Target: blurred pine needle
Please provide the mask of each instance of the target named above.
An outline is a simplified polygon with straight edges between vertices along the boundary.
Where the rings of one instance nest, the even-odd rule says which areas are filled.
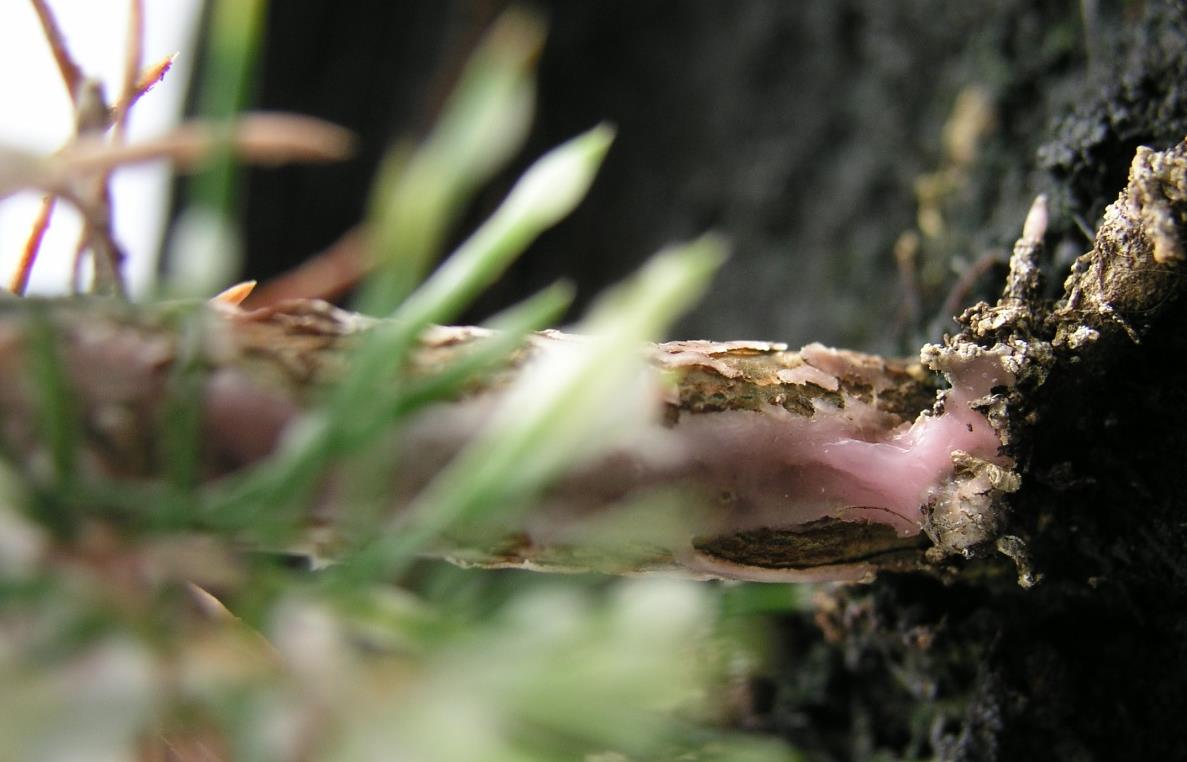
[[[643,342],[656,339],[699,295],[724,256],[721,243],[709,237],[660,253],[634,278],[602,297],[580,326],[594,337],[579,355],[529,369],[472,443],[414,499],[411,510],[396,524],[360,490],[357,503],[343,507],[346,536],[331,567],[311,572],[275,553],[307,530],[308,504],[328,470],[346,468],[365,486],[400,464],[377,455],[415,411],[447,398],[504,361],[529,332],[554,323],[569,303],[571,288],[560,283],[489,321],[493,331],[473,352],[428,377],[406,377],[407,358],[426,328],[454,319],[540,234],[580,203],[612,141],[612,129],[599,125],[536,161],[492,217],[433,269],[464,201],[515,153],[533,108],[531,67],[544,35],[539,20],[515,10],[500,20],[474,55],[436,129],[421,144],[395,147],[380,171],[363,231],[372,264],[358,306],[380,317],[350,356],[348,373],[292,428],[270,458],[221,482],[203,483],[197,468],[203,322],[212,318],[204,301],[144,306],[180,336],[163,433],[168,460],[155,483],[129,484],[82,467],[81,428],[50,316],[56,303],[29,303],[40,437],[49,459],[33,468],[0,437],[0,736],[0,759],[338,759],[464,760],[789,759],[782,745],[718,729],[728,668],[743,650],[758,659],[736,587],[724,605],[720,587],[659,579],[613,582],[466,571],[415,561],[444,532],[462,533],[520,510],[558,474],[631,432]],[[35,187],[88,209],[75,181],[133,162],[163,158],[194,168],[230,149],[253,161],[337,158],[350,142],[337,128],[300,117],[256,115],[184,126],[154,141],[132,145],[84,135],[50,158],[0,148],[0,195]],[[140,77],[137,48],[115,113],[118,122],[157,74]],[[38,2],[67,84],[83,76],[61,41],[45,3]],[[246,48],[214,41],[243,70]]]

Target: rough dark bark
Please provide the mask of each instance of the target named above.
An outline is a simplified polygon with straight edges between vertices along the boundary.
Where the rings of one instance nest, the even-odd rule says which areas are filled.
[[[1184,304],[1180,246],[1184,238],[1184,148],[1161,154],[1138,150],[1127,191],[1106,211],[1095,250],[1075,263],[1064,298],[1048,310],[1038,302],[981,306],[965,313],[963,339],[983,346],[1009,344],[1026,368],[1005,400],[1013,450],[1023,472],[1023,487],[1011,498],[996,548],[1017,563],[1022,585],[970,565],[943,585],[914,576],[889,576],[872,587],[835,590],[816,607],[821,638],[794,620],[784,657],[797,664],[777,669],[766,725],[814,749],[814,759],[864,758],[877,749],[895,758],[933,755],[952,760],[1177,758],[1182,750],[1185,652],[1182,646],[1187,534],[1177,460],[1184,451],[1184,409],[1181,403]]]

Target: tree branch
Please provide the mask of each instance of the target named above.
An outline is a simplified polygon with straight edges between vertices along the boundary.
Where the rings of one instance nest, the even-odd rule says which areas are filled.
[[[1043,426],[1041,389],[1054,369],[1108,364],[1118,344],[1137,340],[1182,289],[1182,228],[1187,215],[1187,147],[1162,152],[1138,151],[1126,189],[1106,213],[1094,249],[1078,261],[1057,305],[1039,301],[1035,270],[1045,228],[1042,201],[1036,202],[1015,252],[1003,298],[995,305],[979,304],[963,314],[961,334],[923,349],[920,362],[903,362],[811,344],[796,353],[767,342],[672,342],[646,348],[651,370],[638,392],[651,423],[584,462],[511,522],[457,529],[434,551],[458,562],[486,566],[624,572],[678,570],[691,575],[759,580],[866,579],[881,569],[919,569],[996,546],[1018,561],[1026,582],[1024,539],[1002,535],[1008,494],[1026,486],[1026,449],[1034,426]],[[33,327],[48,319],[85,434],[79,461],[84,479],[159,480],[165,457],[160,430],[176,358],[199,346],[202,479],[214,481],[265,460],[326,387],[341,378],[354,349],[377,322],[315,301],[299,300],[251,311],[211,305],[196,344],[160,313],[101,301],[16,301],[0,305],[0,403],[4,450],[34,477],[46,458],[31,367]],[[407,421],[391,448],[390,509],[393,517],[489,418],[514,378],[547,356],[582,352],[583,338],[547,331],[536,334],[500,368],[453,399],[430,406]],[[492,334],[479,328],[432,328],[422,338],[407,377],[427,377],[479,348]],[[342,474],[330,472],[308,509],[309,528],[333,531],[349,519]],[[937,372],[945,374],[950,388],[937,394]]]

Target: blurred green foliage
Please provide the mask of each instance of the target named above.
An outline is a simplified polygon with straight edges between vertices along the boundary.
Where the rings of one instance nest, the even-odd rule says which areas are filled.
[[[461,360],[429,378],[400,376],[419,335],[432,323],[451,320],[537,236],[579,203],[612,139],[611,130],[599,126],[539,159],[492,217],[421,283],[468,194],[515,153],[531,111],[531,61],[542,34],[538,22],[517,12],[503,19],[476,54],[436,131],[417,147],[395,148],[377,184],[368,228],[376,270],[359,304],[385,318],[361,342],[341,383],[327,389],[267,460],[218,483],[199,483],[198,401],[206,371],[201,360],[203,321],[211,319],[200,303],[160,308],[183,339],[172,371],[164,478],[148,485],[82,475],[77,466],[78,419],[49,321],[37,320],[33,372],[50,463],[42,477],[0,461],[0,745],[0,759],[154,759],[158,749],[182,759],[297,760],[767,760],[791,758],[778,742],[722,731],[733,686],[763,657],[754,617],[800,605],[788,587],[753,588],[661,579],[615,580],[462,570],[416,559],[445,531],[456,537],[521,510],[556,476],[638,425],[639,342],[655,340],[699,294],[723,257],[720,243],[709,237],[659,254],[635,278],[602,297],[579,328],[594,337],[580,351],[531,367],[517,380],[486,427],[394,522],[383,492],[383,475],[398,467],[382,446],[418,409],[452,395],[562,313],[571,290],[559,284],[490,321],[497,331]],[[332,565],[313,570],[274,550],[293,547],[308,530],[307,510],[317,485],[332,471],[351,474],[350,502],[338,507],[340,538]],[[219,21],[211,72],[247,70],[245,28]]]

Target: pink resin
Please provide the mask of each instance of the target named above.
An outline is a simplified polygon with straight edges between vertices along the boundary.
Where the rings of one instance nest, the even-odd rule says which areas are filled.
[[[969,407],[993,388],[1012,381],[997,355],[987,354],[965,360],[948,371],[954,385],[947,393],[942,414],[922,413],[913,423],[886,431],[885,414],[851,397],[842,408],[817,399],[815,414],[805,418],[773,405],[762,411],[735,411],[683,416],[674,430],[684,454],[716,485],[723,485],[719,530],[738,531],[759,528],[793,527],[826,518],[887,523],[904,536],[921,532],[923,507],[934,492],[947,486],[954,471],[953,454],[959,451],[992,462],[999,462],[1000,438],[983,415]]]

